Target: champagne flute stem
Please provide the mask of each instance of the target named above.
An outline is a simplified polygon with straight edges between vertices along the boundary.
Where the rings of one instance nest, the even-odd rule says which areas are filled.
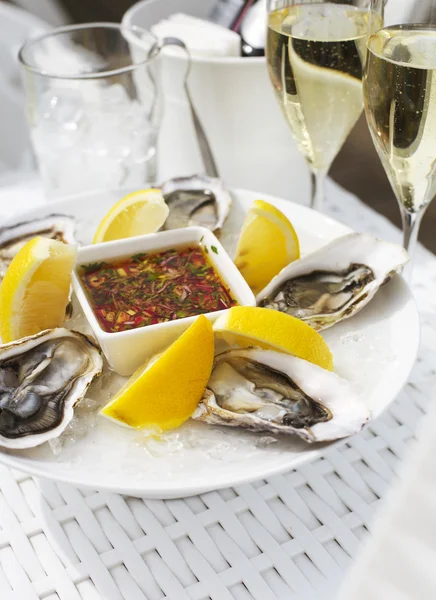
[[[311,202],[311,208],[315,210],[322,211],[323,209],[325,193],[325,185],[326,173],[317,171],[311,170],[312,195]]]
[[[416,248],[419,230],[424,210],[414,213],[408,211],[402,206],[401,210],[403,229],[403,245],[409,255],[410,259],[408,264],[404,270],[404,274],[407,280],[410,282],[412,273],[414,257]]]

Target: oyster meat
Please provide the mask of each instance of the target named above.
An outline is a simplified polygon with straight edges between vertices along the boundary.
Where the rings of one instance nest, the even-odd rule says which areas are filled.
[[[28,241],[36,236],[41,236],[57,240],[70,244],[77,244],[74,235],[75,226],[73,218],[65,215],[52,214],[40,219],[26,222],[22,222],[15,225],[0,227],[0,281],[2,280],[9,265],[13,258],[24,245]]]
[[[182,177],[171,179],[164,183],[161,188],[164,197],[170,213],[162,229],[166,230],[194,226],[203,226],[215,231],[221,229],[228,215],[232,201],[230,194],[225,188],[220,179],[206,176],[195,175],[190,177]]]
[[[317,330],[325,329],[344,319],[352,316],[362,309],[372,298],[380,287],[408,262],[407,252],[400,246],[377,239],[370,235],[361,233],[352,233],[336,240],[316,251],[286,266],[257,296],[257,306],[278,310],[303,320]]]
[[[101,353],[91,340],[83,334],[61,328],[46,331],[0,346],[0,446],[17,449],[34,447],[52,438],[58,437],[72,419],[74,406],[83,398],[93,379],[101,374],[103,365]]]
[[[214,367],[205,394],[191,418],[216,425],[239,426],[253,430],[296,435],[308,442],[330,441],[349,436],[359,431],[370,417],[366,406],[356,395],[348,382],[333,373],[306,361],[277,351],[254,348],[228,350],[216,356]]]

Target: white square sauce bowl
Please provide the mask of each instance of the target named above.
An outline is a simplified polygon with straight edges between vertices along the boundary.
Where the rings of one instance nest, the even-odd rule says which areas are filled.
[[[185,317],[118,332],[108,332],[103,330],[96,317],[90,301],[81,280],[81,266],[93,263],[119,261],[141,253],[155,253],[174,248],[181,248],[191,245],[200,245],[204,248],[213,267],[230,291],[238,305],[255,306],[255,298],[247,283],[222,245],[210,230],[202,227],[187,227],[187,228],[165,231],[126,239],[86,246],[79,248],[77,263],[72,276],[72,283],[74,291],[91,328],[106,357],[111,368],[122,376],[128,376],[154,355],[164,350],[182,334],[195,320],[196,316]],[[212,322],[229,309],[227,309],[203,314]]]

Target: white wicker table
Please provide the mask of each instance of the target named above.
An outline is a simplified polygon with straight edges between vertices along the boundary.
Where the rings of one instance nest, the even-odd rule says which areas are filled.
[[[436,258],[421,246],[417,254],[413,288],[420,307],[422,322],[422,340],[420,354],[408,384],[387,412],[363,431],[342,446],[328,451],[325,457],[297,470],[261,481],[186,499],[161,501],[136,499],[103,492],[77,489],[68,485],[39,480],[0,466],[0,600],[159,600],[163,598],[174,600],[298,600],[334,598],[345,572],[356,553],[415,433],[421,417],[427,412],[436,377]],[[330,182],[327,213],[356,229],[399,242],[399,232],[382,217]],[[23,189],[0,193],[0,215],[23,207]],[[33,204],[39,195],[37,190],[31,194]]]

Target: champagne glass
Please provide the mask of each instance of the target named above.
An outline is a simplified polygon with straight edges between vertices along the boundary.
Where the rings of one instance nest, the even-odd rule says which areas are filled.
[[[368,124],[375,146],[398,201],[403,222],[404,246],[412,258],[416,244],[420,222],[426,208],[436,194],[436,0],[403,0],[402,4],[388,1],[385,12],[385,27],[368,38],[368,54],[364,78],[364,102]],[[383,0],[372,0],[371,10],[378,13]]]
[[[361,83],[366,55],[366,43],[370,26],[379,29],[381,22],[370,24],[369,0],[343,0],[339,3],[333,1],[291,0],[269,0],[268,26],[266,52],[269,75],[279,104],[300,150],[307,160],[312,176],[312,208],[322,209],[325,177],[333,161],[363,110],[362,87]],[[380,13],[373,17],[380,18]]]

